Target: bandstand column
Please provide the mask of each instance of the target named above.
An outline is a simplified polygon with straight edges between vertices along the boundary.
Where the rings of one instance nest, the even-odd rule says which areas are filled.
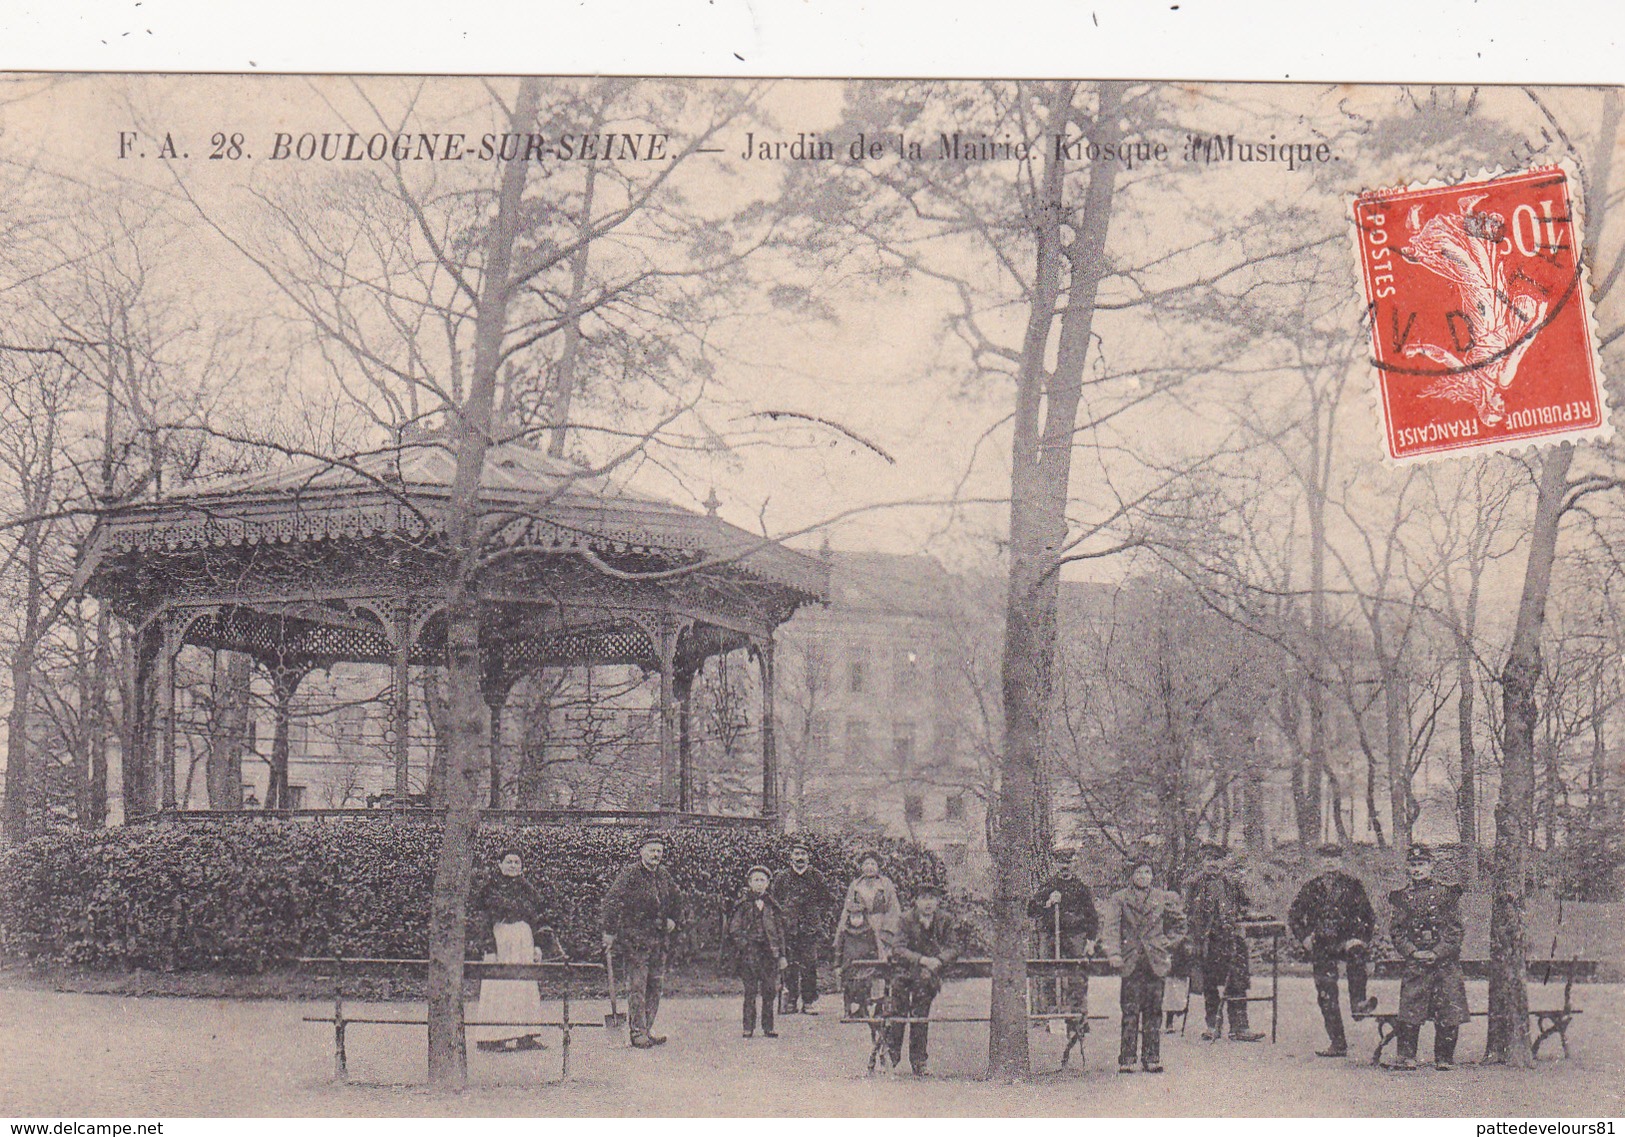
[[[176,638],[177,617],[167,610],[159,618],[159,626],[156,638],[159,645],[155,679],[157,686],[157,743],[159,786],[162,811],[171,812],[177,809],[175,762],[176,727],[175,714],[175,662],[179,647]]]
[[[271,757],[271,769],[264,809],[289,809],[288,797],[289,767],[291,753],[291,705],[301,680],[309,671],[309,667],[297,667],[278,664],[269,668],[273,691],[273,737]]]
[[[761,676],[761,733],[763,772],[761,812],[764,817],[776,817],[778,812],[778,774],[775,727],[775,689],[774,641],[769,637],[756,643],[755,652]]]
[[[134,662],[131,698],[134,718],[130,731],[131,750],[122,759],[123,801],[126,821],[154,811],[157,805],[155,748],[153,733],[155,696],[154,685],[155,664],[162,647],[158,624],[154,621],[136,628],[134,639]]]
[[[694,678],[693,673],[677,678],[675,685],[675,692],[678,709],[678,807],[683,812],[693,812],[693,785],[691,719],[691,697]]]
[[[501,749],[503,710],[512,685],[501,664],[500,647],[487,656],[482,663],[482,696],[489,711],[489,763],[490,767],[488,805],[490,809],[502,809],[502,772]]]
[[[660,719],[659,742],[660,766],[660,807],[663,812],[681,809],[678,743],[679,728],[675,694],[675,658],[679,628],[674,620],[665,620],[660,626],[657,635],[653,637],[660,668]]]
[[[395,633],[394,656],[392,663],[393,698],[391,731],[392,753],[395,776],[394,803],[397,808],[407,807],[409,790],[410,718],[410,656],[413,638],[412,631],[412,611],[403,605],[394,612]]]

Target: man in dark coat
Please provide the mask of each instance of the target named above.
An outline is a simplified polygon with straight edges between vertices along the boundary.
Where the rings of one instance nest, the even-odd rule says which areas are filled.
[[[1029,902],[1028,913],[1034,919],[1038,933],[1040,958],[1084,959],[1089,955],[1099,934],[1099,917],[1090,888],[1081,879],[1086,866],[1083,850],[1079,849],[1060,853],[1061,867],[1038,887]],[[1042,982],[1035,993],[1034,1006],[1039,1009],[1073,1012],[1081,1022],[1087,1015],[1088,975],[1065,978],[1060,987],[1061,1006],[1052,1006],[1054,985]],[[1059,926],[1059,945],[1055,934]]]
[[[1128,886],[1111,894],[1101,920],[1101,937],[1111,965],[1120,975],[1121,1040],[1118,1072],[1132,1074],[1137,1055],[1146,1073],[1160,1073],[1160,1027],[1165,980],[1171,968],[1173,948],[1184,938],[1186,923],[1180,894],[1153,887],[1155,874],[1152,864],[1142,862],[1133,867]]]
[[[759,1004],[763,1037],[775,1038],[775,1005],[780,975],[788,966],[784,918],[777,902],[769,895],[770,870],[760,865],[748,869],[746,889],[735,905],[728,921],[726,949],[732,953],[737,974],[744,984],[743,1035],[749,1039],[755,1032]]]
[[[903,915],[893,955],[894,963],[890,1014],[921,1019],[928,1017],[934,999],[940,990],[942,970],[957,959],[960,953],[958,937],[951,917],[940,910],[941,894],[933,885],[922,885],[917,891],[913,906]],[[887,1029],[887,1046],[892,1066],[900,1063],[905,1029],[908,1035],[910,1064],[915,1075],[926,1075],[928,1056],[928,1023],[922,1022],[890,1024]]]
[[[652,1026],[659,1008],[663,976],[667,961],[668,937],[676,929],[679,910],[679,892],[669,872],[662,867],[664,843],[660,835],[651,833],[642,840],[637,861],[623,869],[612,882],[602,901],[600,916],[606,955],[617,947],[626,986],[630,1040],[633,1047],[644,1049],[664,1043],[667,1038],[653,1033]]]
[[[1328,1048],[1316,1052],[1321,1057],[1342,1057],[1348,1052],[1338,992],[1338,962],[1346,963],[1350,1010],[1356,1021],[1364,1018],[1376,1006],[1376,1000],[1367,996],[1369,948],[1375,932],[1375,915],[1363,883],[1343,869],[1343,845],[1333,842],[1319,847],[1323,871],[1304,885],[1290,905],[1287,924],[1294,938],[1301,942],[1312,963],[1317,999],[1329,1040]]]
[[[819,947],[827,934],[829,916],[836,900],[826,880],[810,863],[810,849],[799,842],[791,847],[789,868],[774,876],[769,892],[784,915],[789,966],[784,975],[783,1012],[796,1013],[817,1014],[813,1008],[819,998],[817,968]]]
[[[1227,848],[1211,843],[1202,846],[1203,867],[1185,888],[1185,907],[1189,923],[1194,969],[1200,973],[1205,1005],[1207,1028],[1202,1037],[1213,1042],[1222,1036],[1225,1008],[1229,1006],[1229,1038],[1252,1043],[1264,1036],[1250,1029],[1246,998],[1250,987],[1250,960],[1241,922],[1251,907]]]
[[[1389,894],[1393,906],[1392,941],[1404,964],[1396,1024],[1398,1064],[1401,1069],[1415,1069],[1421,1024],[1431,1019],[1435,1022],[1434,1057],[1438,1069],[1451,1070],[1460,1027],[1469,1017],[1460,954],[1464,930],[1459,908],[1460,887],[1434,882],[1432,851],[1421,845],[1412,846],[1408,858],[1409,886]]]

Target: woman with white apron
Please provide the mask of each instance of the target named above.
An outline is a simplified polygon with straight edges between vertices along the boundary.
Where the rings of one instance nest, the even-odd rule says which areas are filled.
[[[485,962],[524,963],[539,962],[542,954],[533,930],[541,926],[542,899],[536,889],[523,876],[523,862],[517,850],[505,849],[497,857],[498,872],[486,881],[475,900],[483,926],[490,930],[486,943]],[[538,983],[528,980],[482,980],[476,1010],[469,1020],[471,1026],[483,1023],[536,1023],[543,1019]],[[533,1031],[520,1026],[491,1026],[474,1033],[479,1040],[515,1040],[515,1049],[535,1046]]]

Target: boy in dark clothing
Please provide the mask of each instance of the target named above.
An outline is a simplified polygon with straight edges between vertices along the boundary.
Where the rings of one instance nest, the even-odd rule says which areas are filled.
[[[1203,867],[1187,886],[1184,901],[1188,922],[1194,967],[1201,972],[1207,1027],[1202,1038],[1213,1042],[1222,1037],[1226,1007],[1229,1012],[1229,1039],[1253,1043],[1263,1038],[1263,1033],[1250,1030],[1247,997],[1250,986],[1250,962],[1247,944],[1240,925],[1251,906],[1226,847],[1209,843],[1202,847]]]
[[[848,903],[838,926],[833,946],[838,978],[842,985],[844,1006],[847,1018],[867,1018],[871,1010],[873,975],[853,970],[849,966],[857,961],[883,959],[882,948],[877,934],[860,902],[854,899]]]
[[[1099,934],[1099,917],[1091,891],[1081,878],[1086,866],[1082,849],[1067,854],[1059,870],[1039,886],[1029,902],[1028,913],[1035,921],[1038,934],[1040,958],[1082,959],[1089,955]],[[1081,1022],[1087,1014],[1088,976],[1067,977],[1060,985],[1061,1006],[1054,1006],[1054,984],[1040,983],[1034,990],[1034,1009],[1040,1011],[1074,1011]],[[1059,945],[1056,941],[1057,924],[1059,928]]]
[[[922,885],[917,892],[913,907],[903,916],[894,953],[896,964],[893,974],[891,1014],[907,1018],[926,1019],[941,985],[941,971],[959,957],[958,941],[951,919],[940,910],[941,894],[933,885]],[[928,1059],[928,1023],[920,1022],[890,1024],[887,1029],[887,1047],[893,1068],[900,1063],[905,1028],[908,1034],[910,1063],[915,1075],[925,1076]]]
[[[1289,908],[1288,923],[1292,936],[1301,942],[1312,963],[1317,999],[1330,1044],[1316,1053],[1323,1057],[1341,1057],[1348,1053],[1337,984],[1339,960],[1346,964],[1350,1009],[1355,1020],[1363,1019],[1376,1006],[1376,1000],[1367,996],[1367,960],[1377,921],[1367,893],[1360,881],[1342,869],[1343,847],[1332,842],[1318,849],[1324,870],[1302,887]]]
[[[763,1037],[775,1038],[775,1010],[780,974],[788,965],[783,915],[777,903],[767,894],[771,878],[770,870],[754,865],[747,873],[747,888],[736,904],[728,922],[728,945],[733,954],[737,972],[744,985],[743,1018],[743,1037],[750,1038],[755,1032],[759,1005]]]

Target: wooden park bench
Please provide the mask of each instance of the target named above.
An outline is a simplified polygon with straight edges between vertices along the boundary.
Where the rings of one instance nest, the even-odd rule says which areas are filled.
[[[605,1022],[570,1019],[572,993],[579,995],[603,988],[605,969],[602,963],[558,961],[524,964],[468,961],[464,965],[465,978],[484,980],[509,980],[552,981],[559,991],[560,1019],[531,1022],[479,1022],[466,1025],[483,1027],[496,1026],[526,1030],[526,1038],[536,1028],[558,1029],[561,1033],[561,1081],[568,1079],[572,1031],[583,1028],[603,1028]],[[347,1080],[347,1028],[353,1025],[427,1027],[426,1019],[380,1018],[347,1016],[345,1009],[346,981],[368,976],[421,977],[428,975],[429,960],[418,959],[348,958],[301,958],[298,962],[302,972],[332,977],[334,1001],[332,1018],[304,1016],[303,1022],[332,1024],[334,1031],[336,1079]],[[508,1047],[512,1049],[537,1049],[535,1043]]]
[[[1565,1059],[1569,1055],[1566,1033],[1574,1018],[1583,1012],[1573,1002],[1573,987],[1576,979],[1593,979],[1597,973],[1597,961],[1572,959],[1568,960],[1532,961],[1528,963],[1528,975],[1544,984],[1559,976],[1564,979],[1562,1005],[1554,1008],[1531,1008],[1528,1013],[1538,1032],[1531,1048],[1537,1057],[1541,1044],[1554,1035],[1558,1036]],[[1383,1051],[1397,1036],[1397,1010],[1372,1012],[1378,1027],[1378,1042],[1372,1054],[1372,1065],[1381,1065]],[[1373,962],[1372,979],[1392,979],[1402,977],[1406,961],[1391,959]],[[1491,961],[1484,959],[1463,959],[1460,964],[1465,977],[1472,980],[1489,980]],[[1468,1010],[1469,1018],[1488,1018],[1488,1010]]]
[[[887,1026],[915,1023],[986,1023],[990,1016],[932,1015],[924,1018],[891,1014],[893,976],[907,966],[896,961],[860,960],[847,964],[846,971],[868,979],[880,978],[885,981],[885,993],[880,1002],[881,1012],[864,1018],[844,1014],[840,1022],[869,1025],[873,1043],[868,1062],[868,1072],[890,1070],[890,1057],[886,1045]],[[1046,958],[1027,960],[1028,981],[1050,981],[1116,973],[1104,959],[1087,959]],[[1029,1022],[1034,1024],[1058,1021],[1065,1023],[1067,1036],[1060,1067],[1065,1069],[1075,1047],[1083,1063],[1083,1041],[1088,1021],[1106,1021],[1107,1015],[1080,1014],[1074,1011],[1037,1012],[1029,1010]],[[984,958],[962,958],[942,968],[940,976],[943,980],[991,978],[992,960]]]

